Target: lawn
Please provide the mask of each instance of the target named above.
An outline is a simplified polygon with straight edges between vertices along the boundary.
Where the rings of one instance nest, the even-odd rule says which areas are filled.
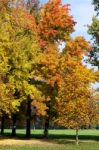
[[[4,146],[0,147],[0,150],[99,150],[99,143],[81,143],[79,144],[81,145],[77,146],[72,143],[67,143],[63,145],[56,145],[52,144],[54,145],[48,145],[50,146],[44,145],[45,146],[41,145],[31,145],[17,146],[19,145],[15,146]]]
[[[3,141],[3,146],[1,143],[0,146],[0,150],[99,150],[99,130],[80,130],[79,133],[79,138],[80,138],[79,142],[79,146],[76,146],[75,143],[75,130],[49,130],[49,138],[47,140],[43,139],[42,140],[43,130],[32,130],[32,135],[31,139],[27,139],[23,138],[25,135],[25,130],[18,129],[17,132],[17,138],[14,139],[16,141],[13,145],[12,139],[13,140],[13,138],[9,138],[9,136],[3,139],[1,138],[2,141],[1,142]],[[5,132],[5,134],[10,134],[11,130],[6,129]],[[10,142],[10,144],[7,144],[6,140],[9,140]]]
[[[52,129],[54,130],[49,130],[49,140],[50,138],[53,139],[62,139],[60,138],[65,139],[65,138],[68,139],[75,139],[75,130],[70,130],[66,129],[68,130],[63,129],[59,130],[59,129],[56,130]],[[99,139],[99,130],[91,129],[92,130],[88,129],[90,130],[79,130],[79,138],[85,140],[83,139],[90,140],[94,140],[98,141]],[[43,130],[39,130],[35,129],[37,130],[31,130],[32,137],[35,138],[42,138],[43,134]],[[19,129],[15,130],[17,131],[17,136],[20,137],[24,137],[25,135],[25,130],[23,129]],[[11,131],[11,129],[5,129],[5,134],[10,135]]]

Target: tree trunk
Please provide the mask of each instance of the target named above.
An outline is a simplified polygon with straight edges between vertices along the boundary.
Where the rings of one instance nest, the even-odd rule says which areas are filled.
[[[46,117],[45,119],[44,132],[44,138],[48,138],[48,134],[49,124],[49,117]]]
[[[16,114],[13,114],[12,117],[12,136],[16,136]]]
[[[4,133],[4,123],[5,119],[4,114],[1,119],[1,135],[5,134]]]
[[[28,137],[28,139],[31,135],[31,100],[29,100],[31,99],[27,100],[27,107],[26,120],[26,137]]]
[[[76,145],[80,144],[79,143],[78,132],[80,130],[76,129]]]
[[[33,130],[37,129],[35,127],[35,123],[33,121]]]

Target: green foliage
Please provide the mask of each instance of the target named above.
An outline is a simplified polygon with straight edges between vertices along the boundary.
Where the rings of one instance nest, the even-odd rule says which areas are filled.
[[[93,63],[93,65],[98,67],[99,69],[99,17],[98,19],[99,11],[99,1],[98,0],[94,0],[93,3],[95,7],[95,11],[97,12],[97,16],[94,16],[92,19],[92,23],[93,24],[89,25],[88,30],[88,32],[92,37],[93,42],[94,40],[93,45],[93,51],[90,52],[90,59],[89,60],[92,65]]]
[[[92,18],[92,23],[90,27],[89,25],[89,29],[88,33],[92,35],[92,38],[96,41],[94,42],[98,45],[96,46],[99,46],[99,19],[95,17]]]
[[[93,0],[93,3],[95,7],[95,11],[96,11],[98,15],[99,13],[99,0]]]

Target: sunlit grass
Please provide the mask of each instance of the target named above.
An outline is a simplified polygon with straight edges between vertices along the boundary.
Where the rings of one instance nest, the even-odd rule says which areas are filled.
[[[54,144],[50,146],[47,146],[43,145],[45,146],[36,145],[32,145],[18,146],[4,146],[0,147],[0,150],[99,150],[99,143],[82,143],[78,146],[75,145],[71,143],[68,144],[67,142],[66,144],[60,146],[60,145],[58,146],[54,145]]]

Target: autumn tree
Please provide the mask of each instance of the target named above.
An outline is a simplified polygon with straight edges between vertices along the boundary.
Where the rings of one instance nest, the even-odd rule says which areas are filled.
[[[5,114],[9,114],[11,117],[11,112],[15,110],[16,110],[17,106],[18,104],[19,106],[19,103],[15,103],[15,99],[13,95],[14,94],[14,90],[12,85],[8,82],[6,74],[7,75],[9,71],[9,62],[8,49],[12,47],[10,47],[11,45],[10,37],[11,27],[12,29],[10,19],[11,16],[10,9],[7,4],[11,2],[7,0],[3,1],[3,0],[0,2],[0,24],[1,28],[0,37],[0,92],[1,90],[0,95],[0,113],[3,118],[2,117],[3,121],[3,124],[1,125],[2,127],[1,131],[3,134],[4,120],[4,116]]]
[[[79,118],[81,119],[81,112],[82,106],[87,117],[87,113],[86,111],[89,98],[89,85],[94,79],[94,74],[89,70],[84,67],[81,62],[83,58],[83,56],[87,54],[87,50],[90,51],[90,47],[88,43],[85,39],[81,37],[77,37],[74,39],[71,38],[71,34],[74,30],[75,23],[69,11],[70,10],[69,5],[63,5],[60,0],[50,0],[46,3],[39,9],[38,1],[33,0],[27,1],[22,0],[12,1],[8,0],[3,1],[0,5],[1,9],[0,8],[1,14],[0,22],[2,29],[0,35],[1,42],[0,47],[0,72],[1,70],[0,79],[0,86],[2,93],[1,97],[5,107],[8,101],[4,101],[5,97],[10,98],[9,102],[11,105],[10,109],[11,109],[13,121],[13,127],[12,134],[15,135],[16,117],[16,111],[19,110],[18,107],[23,101],[26,102],[27,109],[26,118],[26,136],[29,137],[30,135],[31,119],[31,108],[34,108],[37,115],[45,115],[45,119],[44,134],[46,138],[48,135],[48,130],[49,124],[51,120],[56,120],[58,114],[63,114],[60,109],[64,105],[66,110],[70,103],[72,103],[74,107],[71,110],[71,112],[67,111],[69,116],[76,107],[79,111],[74,112],[79,114]],[[60,50],[59,46],[64,42],[65,49]],[[64,103],[66,99],[69,103]],[[73,101],[78,102],[77,105]],[[76,118],[76,114],[74,118]]]
[[[45,82],[45,86],[43,86],[44,90],[44,94],[46,98],[47,114],[45,120],[45,126],[44,133],[46,138],[48,135],[48,129],[50,120],[56,117],[58,108],[57,110],[56,105],[59,95],[61,88],[59,88],[61,84],[66,82],[65,79],[65,75],[66,77],[69,70],[69,77],[70,75],[71,77],[70,69],[71,71],[72,65],[76,66],[76,65],[80,66],[79,65],[83,68],[81,62],[83,58],[83,55],[85,55],[87,49],[89,52],[90,47],[88,43],[86,42],[84,38],[80,37],[75,38],[75,40],[72,40],[70,34],[74,31],[73,26],[74,28],[75,23],[72,16],[69,15],[69,5],[62,5],[60,0],[56,0],[54,1],[50,0],[42,7],[41,12],[41,20],[38,25],[38,32],[40,39],[40,44],[43,54],[40,65],[40,70],[42,77]],[[64,42],[65,48],[62,52],[60,51],[59,47],[58,47],[61,42]],[[66,87],[62,86],[66,89],[69,88],[67,84]],[[79,70],[83,73],[83,69]],[[88,78],[90,78],[90,74],[88,74]],[[69,62],[71,65],[70,67],[68,64]],[[65,95],[67,94],[68,95],[66,91],[65,90]],[[76,95],[76,91],[75,90],[74,95]],[[75,61],[78,62],[74,65]],[[86,67],[84,71],[87,71]],[[69,83],[69,79],[68,77],[68,81]],[[70,94],[72,94],[70,90]],[[76,72],[75,68],[74,71]]]
[[[36,31],[36,25],[35,20],[33,16],[27,12],[26,12],[19,9],[14,11],[12,20],[14,24],[15,30],[15,39],[16,39],[13,45],[13,50],[12,55],[13,60],[10,61],[13,69],[9,70],[11,71],[10,77],[9,75],[9,80],[13,83],[16,90],[17,94],[19,93],[19,98],[23,100],[26,100],[27,98],[27,114],[26,112],[27,120],[27,125],[26,136],[30,136],[31,112],[31,106],[32,100],[38,100],[38,103],[40,103],[40,100],[41,94],[37,89],[35,85],[36,84],[32,84],[31,81],[33,78],[35,81],[35,76],[38,75],[37,68],[37,64],[40,58],[39,52],[40,52],[38,44],[38,41]],[[16,33],[17,30],[17,35]],[[18,43],[18,48],[17,46]],[[41,106],[42,108],[42,103]],[[27,19],[27,23],[26,21]],[[16,51],[15,49],[16,47]]]
[[[73,66],[74,67],[70,67],[71,69],[67,71],[71,71],[65,75],[63,85],[62,83],[60,91],[57,106],[59,116],[58,117],[56,122],[60,125],[69,128],[75,129],[76,131],[76,143],[78,146],[78,133],[79,129],[83,126],[88,126],[93,124],[96,120],[96,104],[94,100],[94,96],[92,94],[90,90],[90,82],[94,82],[92,73],[89,69],[88,71],[85,67],[79,65],[74,62],[71,62]]]
[[[38,30],[39,40],[42,52],[42,57],[40,63],[40,70],[43,81],[45,81],[45,83],[43,87],[44,94],[46,98],[47,114],[45,118],[44,136],[47,137],[48,135],[48,129],[50,120],[52,119],[56,112],[55,111],[54,105],[58,94],[58,80],[62,79],[60,77],[59,69],[60,69],[59,63],[60,61],[60,51],[58,47],[60,42],[64,41],[70,37],[70,33],[72,33],[74,29],[73,28],[73,27],[75,23],[73,20],[72,16],[69,13],[69,6],[67,5],[62,5],[61,0],[54,0],[56,1],[49,0],[48,2],[43,5],[41,11],[40,16],[40,20],[38,24]]]
[[[1,24],[2,30],[0,38],[1,38],[1,49],[0,53],[1,61],[1,65],[0,67],[1,73],[5,75],[5,76],[1,78],[4,79],[4,83],[11,88],[9,98],[11,98],[11,95],[14,100],[15,101],[11,101],[12,107],[14,110],[12,114],[13,123],[13,127],[12,134],[15,135],[16,117],[16,113],[15,109],[17,105],[19,106],[23,100],[27,101],[27,110],[28,108],[27,115],[27,136],[30,136],[30,122],[31,118],[30,114],[31,110],[31,103],[37,106],[36,103],[32,103],[32,100],[36,100],[39,105],[39,107],[43,100],[40,92],[35,85],[36,84],[31,84],[31,80],[34,79],[36,75],[38,75],[37,69],[37,65],[39,61],[40,57],[40,50],[38,42],[37,29],[35,21],[35,18],[24,9],[24,7],[20,9],[20,7],[15,7],[15,5],[11,3],[13,2],[11,1],[7,1],[8,3],[1,4],[5,6],[1,8],[2,14],[1,19]],[[43,104],[41,104],[42,110],[41,112],[44,113]],[[7,11],[7,13],[6,14],[6,10],[10,10],[10,16]],[[5,96],[5,88],[2,94],[4,93],[4,97]],[[7,108],[8,105],[3,105]],[[40,108],[40,106],[37,110],[38,112]],[[4,102],[4,98],[3,96],[3,100]],[[0,86],[1,87],[3,88],[3,86]],[[4,24],[3,22],[4,19]]]
[[[78,130],[83,126],[87,125],[87,126],[95,121],[96,117],[96,104],[94,101],[94,99],[90,90],[91,86],[91,83],[94,83],[96,78],[95,73],[91,70],[86,68],[81,62],[82,59],[85,54],[89,54],[88,53],[90,49],[90,45],[87,43],[83,37],[77,37],[74,39],[72,39],[66,43],[66,45],[63,51],[62,60],[62,65],[63,73],[62,71],[63,82],[60,83],[59,90],[59,96],[57,97],[58,99],[56,105],[58,112],[58,116],[57,120],[55,117],[56,122],[65,127],[70,128],[76,129],[76,142],[78,146]]]

